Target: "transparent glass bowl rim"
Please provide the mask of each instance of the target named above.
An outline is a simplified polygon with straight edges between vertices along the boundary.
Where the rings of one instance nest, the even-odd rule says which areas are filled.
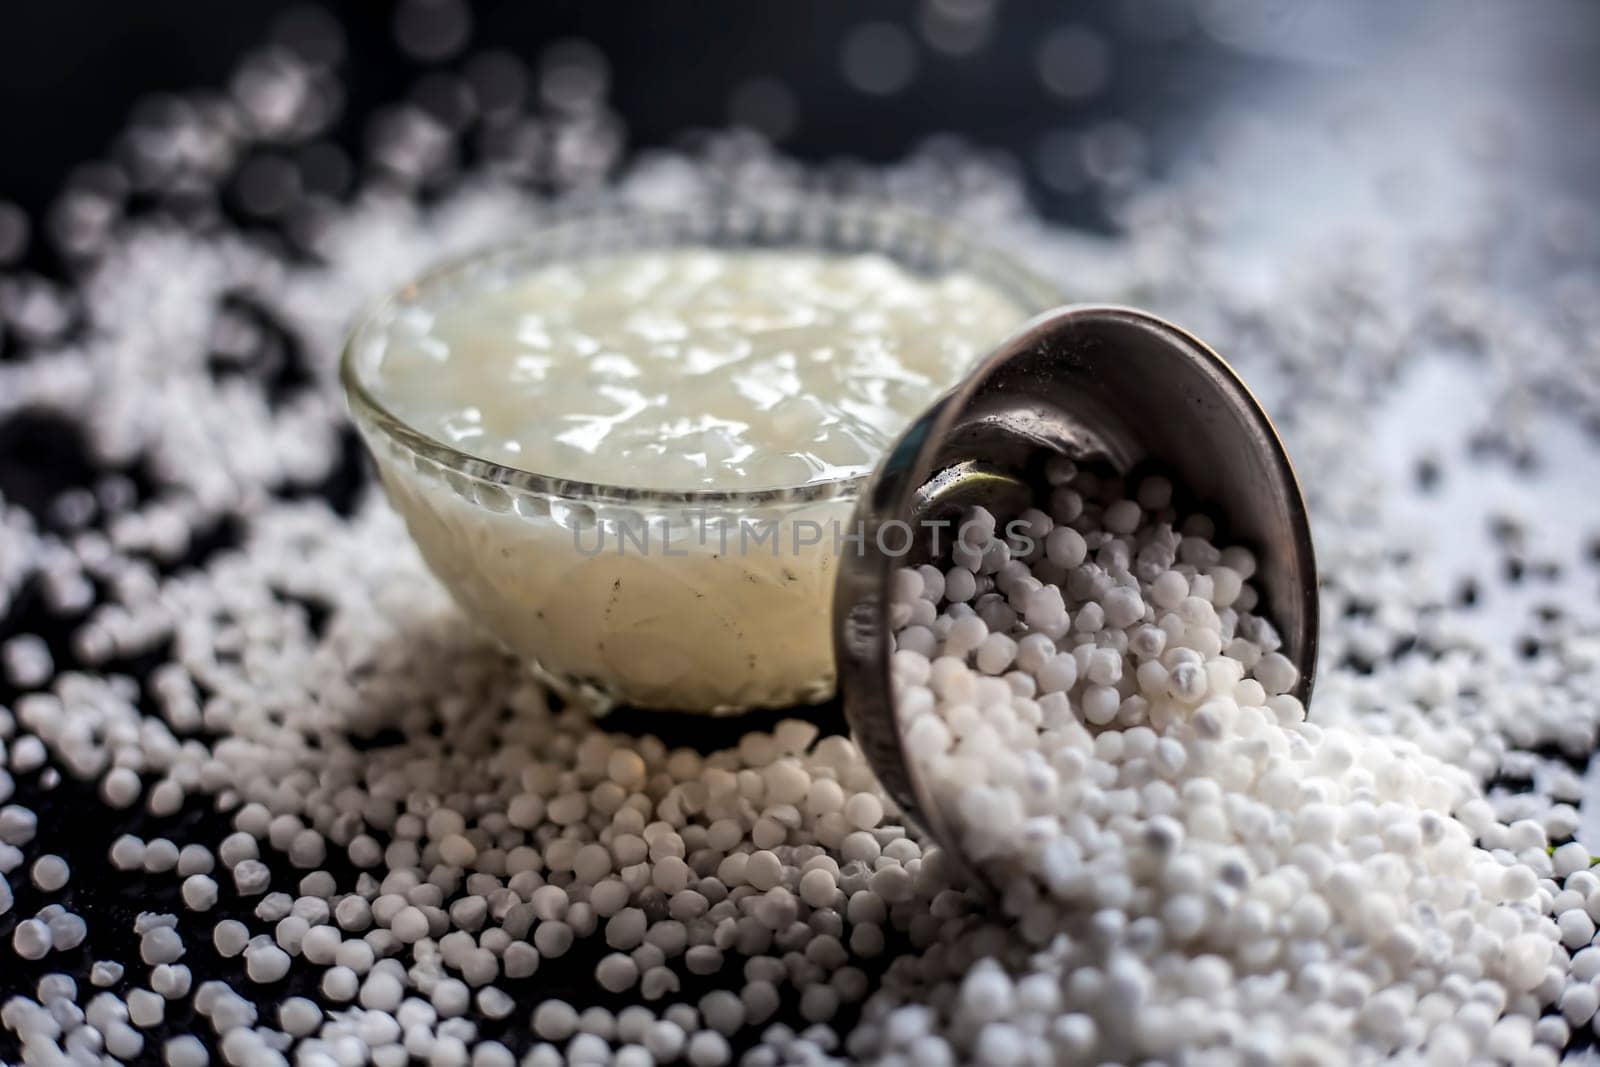
[[[820,502],[852,494],[869,480],[871,471],[781,487],[678,490],[601,484],[521,469],[470,454],[411,425],[380,401],[365,379],[379,361],[364,358],[370,344],[409,306],[427,303],[482,276],[497,277],[571,260],[644,249],[710,247],[736,250],[787,249],[846,254],[880,254],[916,274],[933,275],[965,271],[1017,302],[1023,313],[1016,326],[1063,301],[1061,291],[1041,275],[1006,254],[928,216],[863,201],[815,200],[778,208],[731,206],[671,212],[618,212],[577,214],[536,228],[524,236],[446,260],[367,308],[358,316],[341,353],[340,378],[351,410],[401,446],[449,471],[518,491],[616,505],[731,506]],[[924,263],[910,258],[913,251],[928,257]]]

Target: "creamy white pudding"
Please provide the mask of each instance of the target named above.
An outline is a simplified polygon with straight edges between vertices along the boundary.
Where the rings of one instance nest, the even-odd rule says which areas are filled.
[[[799,485],[867,473],[895,435],[1022,317],[1017,304],[970,275],[919,278],[883,255],[691,248],[604,255],[490,280],[440,307],[414,307],[396,320],[372,384],[376,398],[416,428],[471,454],[519,469],[601,484],[667,490],[750,489]]]
[[[975,274],[953,270],[918,273],[879,253],[689,246],[600,253],[525,266],[485,260],[413,286],[356,332],[346,370],[355,410],[391,497],[431,567],[476,620],[569,689],[640,706],[717,711],[818,700],[833,690],[830,603],[837,553],[848,549],[857,487],[898,433],[1033,310]],[[419,448],[404,428],[486,463],[457,463],[431,444]]]

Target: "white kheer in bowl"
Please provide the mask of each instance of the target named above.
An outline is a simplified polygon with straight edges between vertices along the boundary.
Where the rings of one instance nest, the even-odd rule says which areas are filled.
[[[1009,260],[925,220],[868,206],[814,205],[778,213],[735,209],[673,216],[615,217],[566,223],[433,272],[382,303],[356,325],[341,368],[351,408],[388,493],[428,564],[469,615],[566,692],[598,703],[717,712],[818,701],[834,688],[829,609],[838,554],[852,549],[851,513],[858,493],[889,442],[995,344],[1057,299],[1052,288]]]

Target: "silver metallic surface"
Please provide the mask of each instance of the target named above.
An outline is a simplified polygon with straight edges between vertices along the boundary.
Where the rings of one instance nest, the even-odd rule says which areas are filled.
[[[1301,670],[1296,695],[1308,701],[1315,671],[1318,617],[1316,568],[1305,505],[1293,468],[1271,422],[1242,381],[1216,353],[1190,334],[1150,313],[1123,307],[1071,306],[1040,314],[993,352],[963,383],[932,406],[895,442],[858,503],[854,517],[864,534],[860,549],[842,554],[834,599],[834,638],[842,706],[857,740],[884,786],[905,813],[962,863],[956,839],[904,749],[889,671],[891,577],[898,567],[921,560],[896,553],[906,537],[894,524],[957,519],[962,509],[979,503],[1002,515],[1033,504],[1041,448],[1108,462],[1122,473],[1153,467],[1168,473],[1191,499],[1219,519],[1219,535],[1257,551],[1260,608],[1280,630],[1284,653]],[[948,545],[956,524],[939,530]]]

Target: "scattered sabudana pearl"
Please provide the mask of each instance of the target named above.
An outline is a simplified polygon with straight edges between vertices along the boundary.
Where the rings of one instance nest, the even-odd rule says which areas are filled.
[[[250,938],[248,928],[241,922],[231,919],[224,919],[213,926],[212,937],[214,946],[219,955],[225,958],[235,957],[242,953]]]
[[[324,972],[321,984],[323,995],[333,1001],[342,1003],[352,1000],[356,995],[359,988],[359,979],[355,972],[344,966],[335,966]]]
[[[869,830],[875,828],[883,818],[884,810],[881,802],[874,794],[862,792],[850,796],[844,805],[845,817],[859,830]]]
[[[506,977],[514,979],[528,977],[535,973],[539,964],[539,955],[537,949],[525,942],[514,942],[508,946],[502,959],[502,966]]]
[[[270,870],[258,860],[246,859],[233,866],[233,876],[236,889],[243,896],[254,896],[265,892],[270,884]]]
[[[214,870],[215,862],[211,851],[203,845],[196,843],[190,843],[181,847],[176,867],[178,875],[185,878],[196,875],[208,875]]]
[[[436,983],[430,997],[433,1009],[440,1017],[447,1018],[457,1017],[465,1013],[471,1004],[472,994],[465,982],[450,977]]]
[[[13,846],[21,846],[32,840],[37,831],[38,820],[36,814],[30,809],[14,804],[8,804],[0,808],[0,842]]]
[[[554,999],[543,1001],[535,1010],[532,1017],[532,1027],[538,1036],[548,1041],[565,1041],[576,1031],[578,1024],[578,1013],[566,1002]]]
[[[289,955],[276,945],[268,944],[247,947],[244,953],[246,964],[246,973],[251,981],[260,984],[268,984],[281,980],[287,973],[291,963]]]
[[[138,774],[127,767],[118,767],[111,770],[101,782],[101,795],[108,805],[116,809],[125,809],[132,806],[138,800],[142,787]]]
[[[13,931],[12,942],[13,949],[18,956],[26,960],[37,960],[42,958],[52,949],[52,941],[48,925],[36,917],[19,921]]]
[[[87,921],[73,912],[62,912],[52,916],[47,920],[52,942],[52,946],[55,951],[69,951],[78,947],[85,941],[88,932]]]
[[[143,867],[146,845],[141,839],[124,833],[114,840],[110,848],[109,856],[113,866],[120,870],[136,870]]]
[[[33,634],[17,634],[0,646],[0,661],[11,684],[18,689],[29,689],[41,686],[49,680],[54,670],[54,664],[47,643],[40,637]]]
[[[140,945],[140,957],[146,964],[153,965],[175,962],[185,954],[185,947],[176,930],[168,926],[158,926],[148,930],[142,935]]]
[[[165,999],[155,992],[145,989],[134,989],[128,993],[126,1000],[129,1018],[135,1026],[145,1029],[160,1025],[165,1015]]]
[[[491,986],[479,990],[476,996],[477,1009],[490,1019],[499,1020],[509,1017],[516,1008],[516,1000],[501,990]]]
[[[315,1002],[304,997],[295,996],[286,999],[278,1005],[278,1016],[279,1024],[287,1034],[299,1037],[304,1037],[314,1032],[323,1020],[323,1012]]]
[[[119,1062],[127,1062],[136,1059],[144,1047],[144,1038],[125,1022],[113,1021],[102,1030],[106,1051]]]
[[[90,978],[91,984],[100,987],[108,987],[120,981],[124,972],[123,966],[115,961],[96,961],[91,967]]]
[[[225,867],[232,869],[244,861],[258,858],[259,852],[255,838],[241,830],[225,837],[219,845],[218,853]]]
[[[40,979],[36,989],[37,1001],[48,1006],[54,1000],[64,1000],[75,1001],[78,993],[78,984],[71,975],[57,973],[46,975]]]
[[[31,878],[35,886],[45,893],[56,892],[66,886],[70,877],[70,869],[65,861],[58,856],[52,855],[45,855],[36,860],[31,870]]]
[[[25,735],[12,742],[10,754],[10,770],[22,774],[30,773],[37,770],[44,765],[47,759],[47,751],[43,743],[37,736]]]
[[[192,974],[187,966],[180,964],[162,964],[152,969],[150,979],[151,989],[169,1000],[177,1000],[187,996],[192,983]]]
[[[398,1008],[404,994],[404,988],[395,976],[385,971],[375,971],[366,978],[362,985],[359,996],[362,1006],[372,1010],[391,1013]]]
[[[199,1039],[191,1035],[183,1035],[169,1039],[163,1046],[163,1056],[166,1067],[209,1067],[209,1055]]]
[[[390,924],[390,931],[403,942],[408,943],[419,941],[428,934],[429,926],[427,918],[421,910],[414,906],[406,906],[396,914]]]
[[[185,906],[194,911],[207,911],[215,905],[218,899],[218,888],[216,882],[206,874],[194,874],[185,879],[182,885],[181,893]]]
[[[160,873],[172,870],[177,865],[180,853],[178,847],[170,840],[163,838],[157,838],[146,843],[143,859],[144,869],[152,873]]]
[[[684,1054],[687,1061],[694,1067],[720,1067],[731,1059],[731,1052],[727,1040],[719,1033],[709,1030],[701,1030],[691,1035]]]
[[[630,988],[639,980],[639,968],[633,959],[620,953],[612,953],[603,958],[596,967],[595,976],[600,985],[610,993],[620,993]]]

